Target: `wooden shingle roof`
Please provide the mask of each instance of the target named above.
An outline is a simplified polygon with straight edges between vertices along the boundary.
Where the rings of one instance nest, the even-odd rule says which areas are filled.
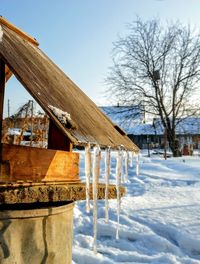
[[[124,133],[120,133],[120,129],[116,129],[115,125],[111,122],[99,108],[92,102],[88,96],[84,94],[80,88],[52,61],[38,48],[37,42],[31,41],[5,23],[4,19],[0,18],[0,25],[3,32],[2,40],[0,42],[0,55],[8,67],[27,90],[49,116],[56,125],[71,141],[74,145],[83,145],[89,142],[93,144],[98,144],[103,147],[108,146],[115,148],[121,145],[128,149],[138,152],[138,148]],[[62,111],[71,116],[68,124],[64,124],[52,110],[54,108]]]

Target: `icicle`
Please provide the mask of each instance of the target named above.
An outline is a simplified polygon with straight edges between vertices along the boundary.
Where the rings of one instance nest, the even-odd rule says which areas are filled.
[[[108,224],[109,218],[109,209],[108,194],[108,190],[110,174],[110,146],[109,148],[105,150],[105,182],[106,186],[105,191],[105,219]]]
[[[100,172],[100,167],[101,151],[99,145],[98,147],[94,147],[93,168],[93,236],[94,234],[93,241],[93,247],[94,253],[97,253],[97,207],[98,189],[98,184]]]
[[[119,226],[120,214],[120,210],[121,198],[120,193],[121,177],[121,172],[122,158],[122,154],[121,150],[118,150],[117,156],[116,173],[116,182],[117,198],[117,224],[116,235],[116,239],[119,239]]]
[[[140,170],[139,164],[140,166],[139,157],[139,153],[136,157],[136,176],[139,176]]]
[[[128,181],[128,172],[129,158],[129,153],[127,150],[125,153],[125,178],[126,184]]]
[[[91,168],[91,153],[90,144],[88,144],[85,148],[85,169],[86,185],[86,212],[89,213],[90,211],[90,184]]]
[[[123,185],[125,183],[125,179],[124,166],[124,152],[125,151],[121,150],[121,162],[120,166],[121,170],[121,181]]]
[[[130,167],[133,167],[133,158],[134,154],[131,150],[130,161]]]

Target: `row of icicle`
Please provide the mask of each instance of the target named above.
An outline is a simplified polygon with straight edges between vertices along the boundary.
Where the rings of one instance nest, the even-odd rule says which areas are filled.
[[[98,190],[98,186],[100,174],[101,149],[98,145],[93,148],[93,160],[92,157],[92,151],[89,143],[85,148],[85,165],[86,187],[86,212],[89,213],[90,211],[90,192],[91,174],[92,176],[93,212],[93,249],[96,254],[97,252],[97,210]],[[122,183],[128,182],[128,171],[129,163],[132,168],[133,166],[133,160],[134,152],[123,151],[120,147],[117,152],[116,165],[116,180],[117,202],[117,222],[116,235],[116,239],[119,239],[119,228],[120,214],[121,200],[120,187]],[[108,224],[109,218],[109,204],[108,200],[109,188],[109,184],[111,165],[111,151],[110,147],[105,150],[105,220]],[[136,157],[136,176],[139,176],[139,154]],[[126,164],[123,167],[123,162]],[[125,158],[123,157],[125,152]],[[125,168],[125,174],[123,169]]]

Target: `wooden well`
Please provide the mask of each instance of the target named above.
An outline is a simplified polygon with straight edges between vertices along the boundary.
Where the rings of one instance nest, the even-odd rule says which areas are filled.
[[[109,146],[115,148],[122,145],[127,148],[138,150],[131,140],[109,120],[87,96],[38,48],[38,42],[34,39],[4,19],[0,16],[0,25],[3,35],[0,44],[0,135],[2,130],[3,107],[5,84],[14,73],[17,78],[43,109],[50,119],[48,142],[48,149],[43,149],[4,144],[0,144],[0,263],[10,264],[17,263],[23,264],[32,263],[70,264],[72,252],[73,216],[73,201],[86,200],[86,185],[79,180],[79,154],[71,152],[73,145],[84,145],[90,142],[94,145],[98,144],[104,147]],[[70,118],[65,122],[51,110],[51,106],[58,108],[61,112],[69,114]],[[98,184],[97,199],[105,199],[105,184]],[[117,194],[115,185],[110,185],[108,191],[108,198],[116,198]],[[121,186],[120,191],[122,196],[126,190]],[[90,198],[93,198],[91,185],[90,190]]]

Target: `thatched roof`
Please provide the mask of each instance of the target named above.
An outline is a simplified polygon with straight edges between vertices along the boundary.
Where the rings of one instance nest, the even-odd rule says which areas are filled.
[[[64,72],[59,69],[57,65],[52,62],[38,47],[36,41],[30,41],[31,37],[21,34],[19,29],[15,30],[16,28],[6,24],[5,20],[1,18],[0,23],[3,33],[2,39],[0,43],[0,57],[4,60],[6,64],[16,77],[50,117],[53,121],[71,141],[74,145],[81,145],[90,142],[93,144],[98,144],[101,146],[110,146],[115,148],[121,145],[128,149],[132,149],[138,152],[138,149],[130,139],[112,123],[82,91]],[[61,114],[64,112],[71,117],[65,121],[61,120],[56,112],[59,112],[60,109]]]

